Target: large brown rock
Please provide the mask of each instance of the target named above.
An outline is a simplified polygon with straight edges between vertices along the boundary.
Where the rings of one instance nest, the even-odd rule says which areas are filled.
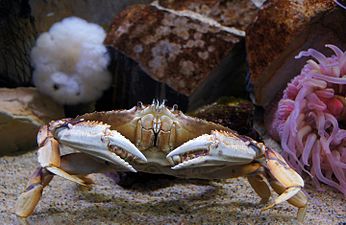
[[[32,16],[35,18],[35,23],[38,33],[45,32],[55,23],[67,17],[74,16],[82,18],[90,22],[96,23],[104,27],[108,27],[112,20],[115,14],[119,13],[122,10],[127,6],[132,4],[145,3],[150,3],[151,0],[97,0],[82,0],[84,1],[76,0],[29,0],[30,3]]]
[[[288,0],[268,0],[258,14],[256,21],[248,27],[247,32],[246,41],[247,55],[252,83],[254,90],[254,99],[257,104],[266,107],[286,85],[288,81],[298,74],[307,59],[297,60],[293,58],[302,50],[313,48],[328,55],[331,53],[323,46],[326,44],[334,44],[345,50],[346,44],[345,40],[346,32],[344,25],[346,22],[346,17],[345,10],[338,7],[333,1],[317,0],[306,0],[302,1]]]
[[[55,103],[49,98],[40,94],[33,88],[18,88],[14,89],[0,88],[0,155],[10,154],[31,149],[36,145],[36,137],[39,127],[54,119],[64,118],[63,107]]]
[[[35,42],[36,32],[33,19],[30,13],[30,9],[29,0],[1,0],[0,3],[0,87],[5,87],[12,88],[20,86],[30,86],[32,81],[30,61],[30,51]]]
[[[193,12],[212,19],[226,27],[232,27],[236,28],[240,30],[245,30],[254,19],[258,11],[255,4],[251,1],[245,0],[234,0],[230,1],[224,0],[187,0],[183,1],[177,0],[160,0],[159,2],[161,6],[175,10],[180,11],[185,10]]]
[[[254,134],[253,125],[254,114],[255,108],[251,101],[247,100],[230,97],[231,98],[222,98],[212,104],[206,105],[194,111],[189,113],[189,115],[195,117],[203,119],[220,124],[238,132],[239,134],[251,136]]]
[[[235,85],[235,89],[230,88],[232,84],[244,74],[245,55],[242,41],[245,34],[244,30],[254,18],[257,11],[256,6],[250,1],[226,1],[206,0],[200,1],[191,0],[187,1],[156,1],[150,5],[134,5],[121,12],[114,20],[106,39],[105,43],[137,64],[142,72],[155,81],[167,86],[165,90],[159,89],[148,98],[161,97],[167,98],[171,102],[170,96],[165,93],[168,89],[189,99],[187,105],[196,104],[197,100],[202,99],[206,89],[208,89],[208,94],[205,98],[212,96],[220,97],[219,93],[237,89],[241,85]],[[126,72],[124,76],[118,83],[124,82],[129,76],[135,77],[127,86],[132,92],[145,88],[147,92],[138,94],[136,101],[143,99],[143,95],[149,95],[148,93],[155,88],[140,82],[141,87],[133,87],[134,83],[144,77],[133,70]],[[116,68],[125,67],[128,62],[118,63]],[[119,76],[119,71],[115,71],[116,76]],[[115,96],[125,96],[120,93]],[[131,68],[136,67],[131,64]],[[198,97],[193,96],[198,93]]]

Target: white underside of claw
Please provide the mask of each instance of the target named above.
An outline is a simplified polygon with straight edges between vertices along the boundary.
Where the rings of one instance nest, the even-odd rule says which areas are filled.
[[[240,165],[247,164],[253,161],[257,154],[257,151],[246,142],[234,135],[229,135],[225,132],[214,131],[209,135],[202,135],[194,139],[189,141],[178,147],[168,154],[166,158],[173,158],[178,155],[182,156],[185,154],[193,154],[195,151],[204,150],[208,151],[203,155],[198,155],[191,159],[186,160],[175,166],[171,169],[178,169],[201,166],[219,166],[226,165],[224,166]]]
[[[187,152],[195,150],[199,150],[203,149],[205,150],[209,150],[210,146],[214,143],[213,137],[214,136],[205,134],[198,137],[183,144],[172,151],[166,156],[169,157],[173,157],[174,155],[178,155],[183,154]]]
[[[60,144],[65,145],[76,150],[92,155],[96,157],[110,162],[116,165],[124,168],[129,171],[136,172],[136,170],[128,163],[113,152],[109,151],[112,146],[120,148],[126,152],[131,154],[141,160],[146,161],[145,156],[138,150],[136,146],[118,132],[113,130],[108,129],[110,126],[105,124],[94,122],[82,122],[72,126],[59,128],[56,130],[55,135]]]
[[[201,163],[204,166],[216,166],[215,160],[217,160],[218,159],[212,156],[200,156],[200,157],[185,161],[176,165],[170,168],[176,170],[176,169],[191,168],[196,167],[200,167]],[[208,161],[211,161],[211,163],[208,163]]]

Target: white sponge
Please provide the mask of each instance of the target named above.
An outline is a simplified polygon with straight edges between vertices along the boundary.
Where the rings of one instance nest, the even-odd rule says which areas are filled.
[[[38,90],[50,96],[58,102],[64,104],[72,104],[83,103],[95,100],[101,96],[103,91],[108,88],[111,82],[111,76],[107,70],[107,66],[110,59],[107,50],[103,44],[106,34],[102,27],[96,24],[89,23],[82,19],[74,17],[69,17],[53,25],[48,32],[41,34],[31,52],[31,60],[34,68],[33,81]]]

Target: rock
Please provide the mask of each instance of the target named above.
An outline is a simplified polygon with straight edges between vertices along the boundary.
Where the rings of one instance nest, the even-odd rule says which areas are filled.
[[[31,74],[30,57],[30,50],[34,43],[36,32],[33,18],[31,15],[29,0],[2,0],[0,4],[0,87],[5,87],[12,88],[20,86],[30,86],[32,78]]]
[[[189,115],[217,123],[221,124],[234,130],[243,135],[253,135],[253,123],[255,107],[250,101],[244,99],[232,98],[220,98],[217,102],[201,107],[190,113],[188,113]]]
[[[181,11],[183,10],[193,12],[212,19],[218,23],[224,26],[229,27],[233,27],[243,31],[246,30],[249,25],[254,19],[257,14],[256,3],[249,1],[245,0],[235,0],[229,1],[221,0],[188,0],[184,1],[174,0],[160,0],[159,2],[163,7],[172,9],[173,10]]]
[[[325,44],[334,44],[342,49],[346,49],[346,45],[343,38],[346,36],[346,31],[343,26],[346,22],[346,17],[345,10],[336,6],[335,1],[313,0],[298,1],[292,0],[267,0],[261,10],[259,11],[257,19],[247,29],[246,43],[247,55],[253,90],[253,97],[256,104],[266,107],[275,99],[276,94],[281,95],[281,92],[286,85],[294,76],[298,75],[306,59],[297,60],[293,58],[302,50],[313,48],[323,53],[328,53],[326,51]]]
[[[256,14],[258,8],[250,1],[223,1],[209,0],[199,1],[192,0],[188,1],[156,1],[150,5],[134,5],[121,12],[114,20],[106,39],[104,43],[116,51],[114,60],[117,64],[112,68],[115,76],[115,82],[118,89],[115,95],[124,98],[118,100],[129,104],[123,107],[135,104],[139,99],[146,103],[155,97],[168,99],[168,103],[176,103],[179,99],[181,109],[187,108],[191,109],[203,104],[200,100],[211,101],[223,94],[246,93],[239,83],[244,83],[245,65],[245,55],[243,39],[245,34],[244,30]],[[137,69],[134,64],[138,65]]]
[[[35,18],[35,23],[38,33],[45,32],[55,23],[67,17],[74,16],[80,17],[90,22],[96,23],[104,27],[108,27],[115,15],[125,8],[126,6],[137,3],[148,3],[153,0],[116,0],[118,1],[110,0],[100,0],[96,1],[92,0],[61,0],[57,1],[51,0],[30,0],[30,5],[32,10],[32,14]]]
[[[18,88],[14,89],[0,88],[0,144],[0,155],[17,153],[17,152],[30,150],[36,146],[36,137],[39,127],[49,122],[54,119],[64,118],[63,107],[56,104],[49,98],[38,93],[35,88]]]

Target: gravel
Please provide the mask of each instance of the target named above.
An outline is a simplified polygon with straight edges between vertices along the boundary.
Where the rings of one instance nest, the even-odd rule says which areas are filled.
[[[33,215],[25,221],[20,220],[13,214],[16,198],[25,187],[29,176],[37,165],[36,152],[30,152],[19,156],[7,156],[0,158],[0,170],[1,174],[0,193],[0,224],[119,224],[297,224],[296,215],[297,210],[286,202],[264,212],[259,211],[263,206],[259,204],[260,199],[254,192],[246,180],[241,178],[218,182],[214,181],[210,182],[165,179],[155,180],[143,183],[135,183],[131,190],[122,188],[102,174],[93,174],[89,176],[96,182],[90,190],[86,188],[56,176],[49,186],[45,188],[42,198]],[[340,193],[324,186],[324,192],[317,191],[313,185],[307,183],[305,189],[310,198],[310,202],[304,224],[346,224],[346,207],[345,197]]]

